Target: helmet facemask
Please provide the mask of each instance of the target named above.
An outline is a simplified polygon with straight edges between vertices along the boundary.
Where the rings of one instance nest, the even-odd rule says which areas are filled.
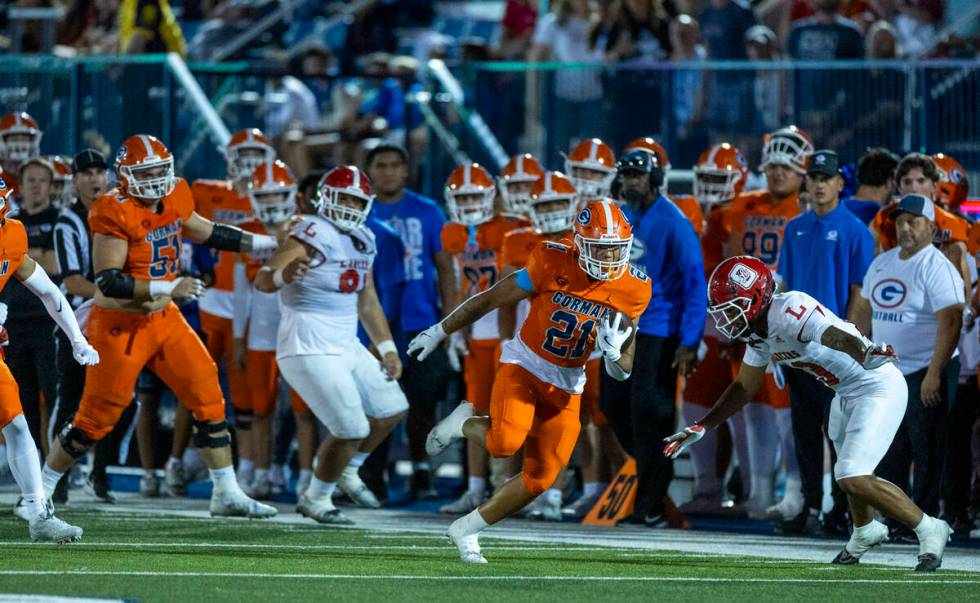
[[[790,167],[798,173],[805,173],[809,158],[814,152],[813,144],[801,135],[791,132],[779,132],[774,134],[766,140],[762,154],[762,161],[760,167],[763,169],[770,165],[785,165]]]
[[[720,333],[732,340],[746,340],[750,327],[748,313],[752,301],[746,297],[737,297],[718,304],[709,306],[708,313],[714,319],[716,327]]]
[[[121,179],[126,183],[126,191],[131,195],[140,199],[149,200],[156,200],[171,195],[176,185],[173,157],[169,157],[165,159],[151,156],[138,165],[131,166],[127,165],[120,165],[118,169]],[[162,172],[158,175],[147,172]]]
[[[727,170],[709,167],[694,166],[694,181],[693,186],[695,199],[701,203],[720,203],[731,199],[735,197],[736,186],[742,176],[740,172],[733,170]]]
[[[458,188],[446,190],[445,197],[449,214],[452,221],[469,226],[475,226],[489,221],[493,216],[493,205],[495,189],[472,185],[465,185]]]
[[[576,233],[574,241],[579,252],[578,259],[580,267],[590,276],[598,280],[615,280],[624,274],[629,263],[633,237],[623,239],[613,235],[603,235],[598,238],[588,238]]]
[[[250,198],[253,210],[257,218],[265,225],[279,224],[287,220],[295,214],[296,208],[295,196],[297,190],[295,185],[291,186],[277,186],[264,188],[260,190],[254,190],[250,192]]]
[[[15,162],[22,162],[36,156],[40,155],[40,144],[42,133],[23,127],[9,129],[0,136],[0,155],[5,160]]]
[[[319,215],[331,222],[341,230],[346,231],[354,230],[364,224],[373,204],[373,197],[366,196],[360,189],[350,188],[337,188],[329,186],[325,186],[320,189],[316,205]]]
[[[509,177],[500,177],[498,187],[500,191],[505,211],[514,214],[521,215],[525,215],[529,213],[530,190],[538,177],[528,176],[513,176]]]
[[[530,198],[530,206],[529,215],[532,226],[539,231],[546,234],[553,234],[567,231],[572,228],[577,209],[576,198],[571,195],[549,195]]]
[[[264,163],[270,163],[276,159],[274,150],[264,145],[251,142],[233,146],[228,149],[227,160],[228,175],[233,179],[241,179],[250,178],[257,167]]]
[[[593,200],[609,196],[611,187],[616,175],[616,170],[612,168],[607,169],[584,163],[568,160],[566,166],[570,180],[575,187],[581,204],[584,205]]]

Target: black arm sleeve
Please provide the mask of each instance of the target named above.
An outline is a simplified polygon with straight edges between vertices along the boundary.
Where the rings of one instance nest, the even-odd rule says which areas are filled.
[[[119,269],[106,269],[96,274],[95,281],[98,288],[104,295],[111,298],[128,299],[133,299],[135,296],[135,283],[133,277],[124,273]]]
[[[210,236],[204,244],[215,249],[238,252],[242,250],[242,242],[245,234],[244,231],[237,227],[225,224],[218,224],[216,223]]]

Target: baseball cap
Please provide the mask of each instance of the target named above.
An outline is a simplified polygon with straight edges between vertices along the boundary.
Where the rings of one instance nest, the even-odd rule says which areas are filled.
[[[50,161],[49,161],[42,156],[35,156],[29,158],[18,166],[18,175],[22,176],[26,168],[32,165],[38,165],[48,170],[51,174],[53,179],[55,172],[54,168]]]
[[[99,152],[91,148],[87,148],[75,155],[72,164],[72,173],[74,174],[92,167],[99,167],[104,169],[108,169],[108,165],[104,156]]]
[[[900,213],[906,213],[927,218],[931,222],[935,222],[935,211],[933,202],[925,196],[911,194],[903,197],[893,211],[893,217],[897,217]]]
[[[818,150],[811,156],[807,174],[819,174],[827,176],[833,176],[838,175],[839,163],[838,154],[831,150]]]

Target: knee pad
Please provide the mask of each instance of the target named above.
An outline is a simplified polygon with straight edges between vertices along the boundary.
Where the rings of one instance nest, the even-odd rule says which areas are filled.
[[[201,449],[207,448],[218,449],[229,446],[231,441],[226,422],[222,421],[214,423],[194,420],[193,425],[193,440],[196,446]]]
[[[64,451],[70,455],[73,459],[77,459],[84,455],[95,444],[95,440],[92,439],[83,432],[75,427],[71,422],[67,422],[57,436]]]
[[[241,431],[247,431],[251,430],[254,418],[254,413],[249,410],[243,410],[235,409],[235,428]]]

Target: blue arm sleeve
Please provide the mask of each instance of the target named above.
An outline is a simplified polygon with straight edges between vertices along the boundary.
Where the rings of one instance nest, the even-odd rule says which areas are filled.
[[[528,274],[526,268],[515,272],[516,284],[525,291],[530,292],[534,292],[534,286],[529,275]]]
[[[677,257],[683,280],[684,302],[680,325],[680,345],[696,350],[702,336],[707,310],[707,286],[701,248],[696,234],[690,224],[685,224],[686,228],[678,228],[673,236],[675,257]]]

